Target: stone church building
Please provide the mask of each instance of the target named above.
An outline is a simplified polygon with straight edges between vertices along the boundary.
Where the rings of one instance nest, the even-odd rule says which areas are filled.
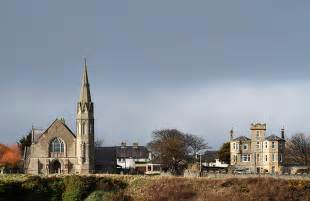
[[[31,146],[26,148],[24,155],[24,165],[26,173],[35,174],[70,173],[78,173],[82,174],[93,173],[95,170],[95,156],[94,133],[94,105],[91,99],[90,89],[87,70],[86,60],[85,59],[84,69],[79,100],[76,109],[76,133],[73,132],[65,123],[64,119],[56,119],[47,129],[43,130],[32,129],[32,142]]]

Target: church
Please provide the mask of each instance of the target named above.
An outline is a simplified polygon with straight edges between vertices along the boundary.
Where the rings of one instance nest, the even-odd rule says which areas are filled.
[[[87,65],[85,59],[80,95],[76,110],[76,134],[68,127],[63,119],[57,119],[47,128],[43,130],[32,129],[32,142],[31,146],[25,149],[24,158],[24,164],[25,172],[31,174],[52,174],[56,173],[61,174],[68,174],[72,173],[79,174],[95,173],[95,159],[94,130],[94,105],[91,98],[90,87],[88,78]]]

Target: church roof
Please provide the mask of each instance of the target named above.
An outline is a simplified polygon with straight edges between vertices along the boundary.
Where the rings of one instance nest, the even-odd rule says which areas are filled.
[[[81,89],[80,93],[80,97],[79,102],[91,102],[91,97],[89,83],[88,78],[88,74],[87,69],[86,58],[85,60],[84,67],[84,71],[83,73]]]
[[[271,135],[265,138],[266,140],[271,141],[276,141],[285,140],[281,138],[273,134],[274,135]]]
[[[251,139],[245,136],[240,136],[232,140],[235,141],[247,141],[251,140]]]
[[[38,129],[34,129],[34,143],[36,143],[43,134],[47,132],[46,131],[50,129],[52,126],[53,125],[58,122],[59,123],[60,123],[71,133],[73,137],[77,137],[76,136],[71,130],[64,122],[65,121],[57,119],[53,121],[48,128],[44,130]]]

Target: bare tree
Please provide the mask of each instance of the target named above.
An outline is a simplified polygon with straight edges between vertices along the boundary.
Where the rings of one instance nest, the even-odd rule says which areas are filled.
[[[188,162],[191,162],[194,156],[193,152],[197,153],[200,150],[207,147],[207,144],[205,143],[203,138],[190,134],[185,134],[182,132],[175,129],[165,129],[159,130],[154,131],[152,135],[153,139],[148,145],[149,148],[154,156],[154,160],[162,164],[164,169],[173,173],[178,174],[182,172],[183,168],[185,168]]]
[[[95,147],[99,147],[103,146],[103,144],[104,140],[99,138],[96,138],[94,143],[95,145]]]
[[[289,139],[287,140],[286,145],[285,157],[286,163],[291,164],[296,164],[301,165],[310,166],[310,136],[302,133],[299,133],[294,135]]]
[[[196,155],[199,151],[209,148],[208,145],[202,137],[191,134],[186,134],[185,137],[186,142],[187,146],[187,147],[192,149],[194,155]]]

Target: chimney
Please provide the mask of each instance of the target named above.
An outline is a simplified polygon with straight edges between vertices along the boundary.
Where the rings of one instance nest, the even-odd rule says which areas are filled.
[[[232,128],[230,131],[230,140],[233,140],[233,134],[234,132]]]
[[[126,146],[126,142],[122,142],[121,145],[122,148],[125,148]]]
[[[133,143],[133,148],[138,148],[139,144],[136,142]]]
[[[285,139],[285,129],[283,127],[281,130],[281,138],[284,139]]]

